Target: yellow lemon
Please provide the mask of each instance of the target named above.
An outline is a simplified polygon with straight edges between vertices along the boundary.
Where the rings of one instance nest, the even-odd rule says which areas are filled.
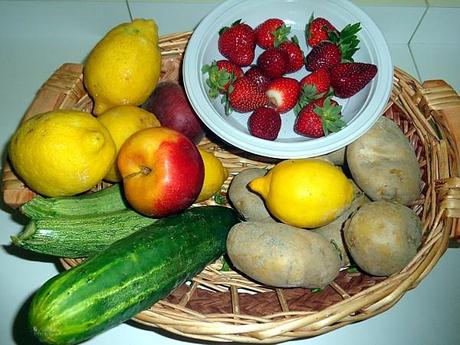
[[[137,19],[130,23],[123,23],[109,31],[96,45],[89,54],[84,67],[84,83],[88,92],[92,97],[95,103],[93,112],[96,116],[116,105],[140,105],[146,100],[156,87],[159,79],[161,67],[161,56],[158,44],[158,28],[154,20]]]
[[[340,215],[351,203],[353,196],[353,187],[351,182],[344,174],[341,169],[326,161],[317,159],[300,159],[298,160],[285,160],[274,166],[265,176],[257,178],[249,183],[249,187],[262,196],[269,211],[282,222],[294,226],[304,228],[313,228],[326,225]]]
[[[200,148],[199,147],[199,152],[203,160],[204,166],[204,180],[202,188],[196,202],[201,202],[208,199],[221,189],[222,186],[228,176],[228,170],[224,167],[222,163],[215,155]]]
[[[97,118],[109,131],[115,143],[117,152],[117,154],[123,144],[129,136],[142,129],[150,127],[159,127],[160,123],[154,114],[147,111],[136,106],[128,105],[121,106],[116,106],[103,113]],[[115,161],[114,163],[104,179],[111,182],[120,182],[122,179]]]
[[[51,197],[60,196],[69,196],[83,192],[91,188],[103,179],[114,162],[116,152],[115,145],[107,129],[91,114],[79,111],[58,110],[37,115],[22,123],[13,136],[9,146],[8,154],[13,167],[17,174],[31,189],[40,194]]]

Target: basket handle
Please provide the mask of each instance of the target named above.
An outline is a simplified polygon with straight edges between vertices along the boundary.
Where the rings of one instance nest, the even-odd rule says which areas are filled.
[[[447,217],[452,218],[453,223],[452,227],[451,238],[460,242],[460,142],[460,97],[454,89],[449,84],[442,80],[428,80],[422,83],[421,95],[419,107],[427,116],[435,118],[436,122],[449,129],[445,139],[450,142],[453,152],[449,160],[451,172],[450,178],[442,180],[439,187],[443,196],[442,204],[445,209],[445,213]]]

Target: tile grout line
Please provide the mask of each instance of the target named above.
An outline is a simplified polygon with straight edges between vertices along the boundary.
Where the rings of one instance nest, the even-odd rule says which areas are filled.
[[[129,3],[129,0],[125,0],[125,1],[127,8],[130,20],[131,20],[132,23],[133,19],[133,18],[131,10]]]
[[[429,1],[425,0],[426,7],[416,26],[407,43],[409,52],[412,60],[414,64],[415,69],[419,82],[423,82],[420,71],[413,52],[411,46],[412,39],[413,39],[420,26],[430,7]]]

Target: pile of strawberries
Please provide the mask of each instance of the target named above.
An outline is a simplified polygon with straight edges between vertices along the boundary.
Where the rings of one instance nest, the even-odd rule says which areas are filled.
[[[293,130],[300,135],[316,138],[338,131],[346,125],[342,118],[341,107],[332,97],[349,98],[361,90],[373,79],[377,72],[377,67],[372,64],[353,61],[353,55],[358,49],[359,40],[356,35],[361,28],[359,23],[349,24],[339,32],[326,18],[311,16],[305,30],[305,37],[309,51],[306,56],[296,36],[288,38],[291,29],[283,20],[276,18],[269,18],[254,29],[239,19],[229,27],[222,28],[219,33],[218,49],[224,58],[202,67],[202,72],[208,74],[206,81],[209,88],[208,95],[212,98],[221,97],[227,115],[234,111],[241,113],[251,113],[248,119],[248,130],[254,136],[268,140],[276,140],[281,129],[282,115],[292,110],[297,115]],[[303,71],[303,67],[306,74],[299,80],[288,76],[294,72]],[[256,45],[264,50],[256,59],[255,53]]]

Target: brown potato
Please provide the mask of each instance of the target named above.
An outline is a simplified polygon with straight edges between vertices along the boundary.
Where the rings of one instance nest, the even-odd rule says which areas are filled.
[[[367,273],[377,276],[387,276],[401,271],[416,254],[421,242],[422,232],[420,219],[412,209],[398,203],[385,201],[377,201],[363,205],[350,219],[344,230],[344,237],[346,245],[355,263]]]
[[[343,239],[343,228],[345,223],[354,212],[360,207],[364,204],[370,201],[364,193],[353,183],[355,194],[352,203],[349,208],[342,213],[339,217],[330,223],[326,225],[319,228],[313,229],[310,231],[320,234],[336,246],[340,253],[341,263],[341,267],[345,267],[349,265],[350,261]]]
[[[249,168],[242,171],[233,178],[228,191],[228,196],[235,209],[248,221],[275,221],[267,210],[263,200],[259,195],[251,191],[247,186],[249,182],[258,177],[264,176],[267,172],[267,169],[257,168]]]
[[[421,174],[418,162],[413,148],[398,126],[391,120],[382,116],[370,130],[347,147],[346,158],[352,176],[357,185],[373,200],[385,200],[394,201],[406,205],[413,203],[420,196]]]
[[[318,156],[315,158],[325,159],[331,162],[335,165],[344,165],[345,161],[346,151],[346,147],[343,147],[343,148],[336,150],[324,155]]]
[[[253,222],[243,222],[236,225],[231,229],[227,239],[227,250],[229,258],[236,268],[254,280],[269,286],[280,287],[294,287],[321,288],[332,282],[338,275],[340,268],[340,262],[339,253],[331,243],[320,235],[310,231],[281,223]]]

